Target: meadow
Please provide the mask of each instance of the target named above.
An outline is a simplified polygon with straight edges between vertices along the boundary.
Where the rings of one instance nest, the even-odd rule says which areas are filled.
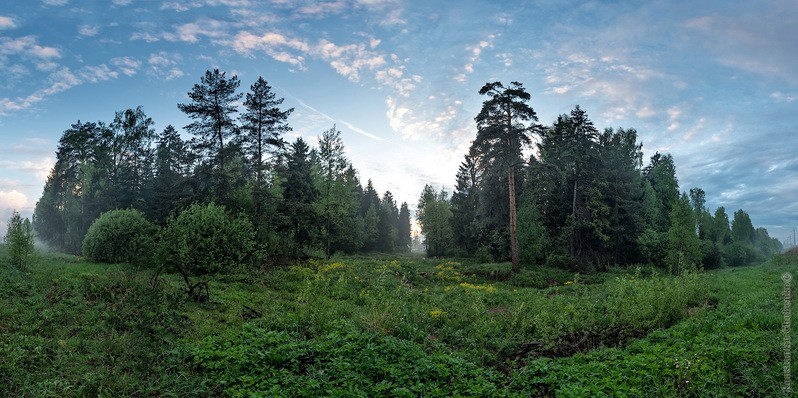
[[[633,267],[583,276],[555,268],[535,267],[513,274],[508,263],[493,264],[415,257],[347,257],[299,262],[287,267],[262,269],[248,274],[219,276],[209,282],[211,300],[204,304],[186,300],[178,274],[153,278],[154,271],[125,264],[96,264],[65,254],[41,253],[25,273],[3,265],[0,272],[0,396],[37,397],[129,396],[133,397],[254,396],[427,397],[463,396],[486,397],[676,396],[681,397],[784,396],[783,273],[798,275],[798,261],[786,255],[764,264],[671,276],[649,267]]]

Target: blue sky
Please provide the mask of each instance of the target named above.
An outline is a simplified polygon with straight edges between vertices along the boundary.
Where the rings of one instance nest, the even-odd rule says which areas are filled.
[[[761,1],[456,1],[339,0],[319,2],[295,0],[122,0],[94,1],[60,0],[0,1],[0,140],[0,218],[5,221],[14,207],[29,216],[40,195],[62,132],[76,121],[110,121],[116,111],[141,105],[160,131],[169,123],[181,128],[190,121],[176,108],[206,69],[219,68],[240,77],[243,92],[262,75],[295,111],[289,121],[294,130],[288,140],[300,136],[312,140],[335,123],[342,132],[350,157],[364,181],[372,177],[379,192],[390,190],[398,200],[414,205],[425,182],[452,189],[456,169],[475,134],[474,120],[483,99],[476,93],[486,81],[521,81],[532,95],[531,103],[544,125],[579,104],[599,127],[637,128],[647,158],[656,151],[673,154],[681,189],[704,188],[709,207],[725,206],[729,214],[743,207],[757,226],[766,226],[773,236],[784,240],[798,224],[798,46],[798,4],[793,0]]]

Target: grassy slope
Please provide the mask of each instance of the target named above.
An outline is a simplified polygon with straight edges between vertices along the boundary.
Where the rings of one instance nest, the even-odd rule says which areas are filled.
[[[293,396],[625,396],[779,396],[782,382],[782,272],[788,270],[798,276],[798,267],[769,265],[716,271],[703,276],[673,277],[649,276],[647,271],[580,277],[557,270],[541,270],[510,277],[505,264],[478,266],[410,259],[349,259],[328,263],[316,263],[253,275],[226,277],[211,284],[211,304],[181,303],[178,280],[167,275],[156,290],[149,288],[149,271],[129,270],[128,266],[88,264],[74,257],[47,255],[26,274],[0,269],[0,381],[0,396],[194,396],[251,394]]]

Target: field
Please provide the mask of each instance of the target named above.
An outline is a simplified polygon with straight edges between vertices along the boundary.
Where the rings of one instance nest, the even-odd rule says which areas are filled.
[[[210,303],[185,302],[178,276],[165,274],[155,281],[151,269],[89,263],[77,257],[46,253],[26,273],[0,266],[0,396],[38,397],[127,396],[139,397],[248,396],[432,397],[457,396],[487,397],[674,396],[694,397],[783,396],[783,272],[798,275],[798,262],[785,261],[678,276],[665,276],[650,268],[635,268],[593,275],[577,275],[558,269],[536,268],[512,275],[509,264],[485,264],[407,257],[352,257],[297,263],[293,266],[213,279],[210,283]]]

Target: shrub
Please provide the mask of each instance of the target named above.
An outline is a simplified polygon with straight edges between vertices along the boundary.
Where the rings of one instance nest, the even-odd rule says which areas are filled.
[[[4,240],[6,245],[6,249],[12,265],[22,270],[24,270],[30,261],[30,259],[34,252],[34,239],[33,230],[30,222],[27,218],[23,219],[18,212],[14,211],[11,218],[9,219],[7,232]]]
[[[254,231],[251,223],[245,217],[231,217],[223,207],[214,204],[202,205],[195,204],[182,212],[175,218],[170,219],[161,236],[161,244],[158,257],[164,266],[172,268],[179,272],[185,280],[189,294],[200,300],[195,294],[198,287],[207,287],[207,282],[191,283],[190,278],[221,273],[233,273],[241,270],[241,266],[250,261],[254,251]]]
[[[119,263],[124,262],[138,264],[144,264],[150,259],[154,246],[154,237],[158,230],[153,224],[146,220],[140,211],[133,209],[115,210],[104,213],[92,223],[85,236],[82,245],[82,254],[91,261],[109,263]]]

